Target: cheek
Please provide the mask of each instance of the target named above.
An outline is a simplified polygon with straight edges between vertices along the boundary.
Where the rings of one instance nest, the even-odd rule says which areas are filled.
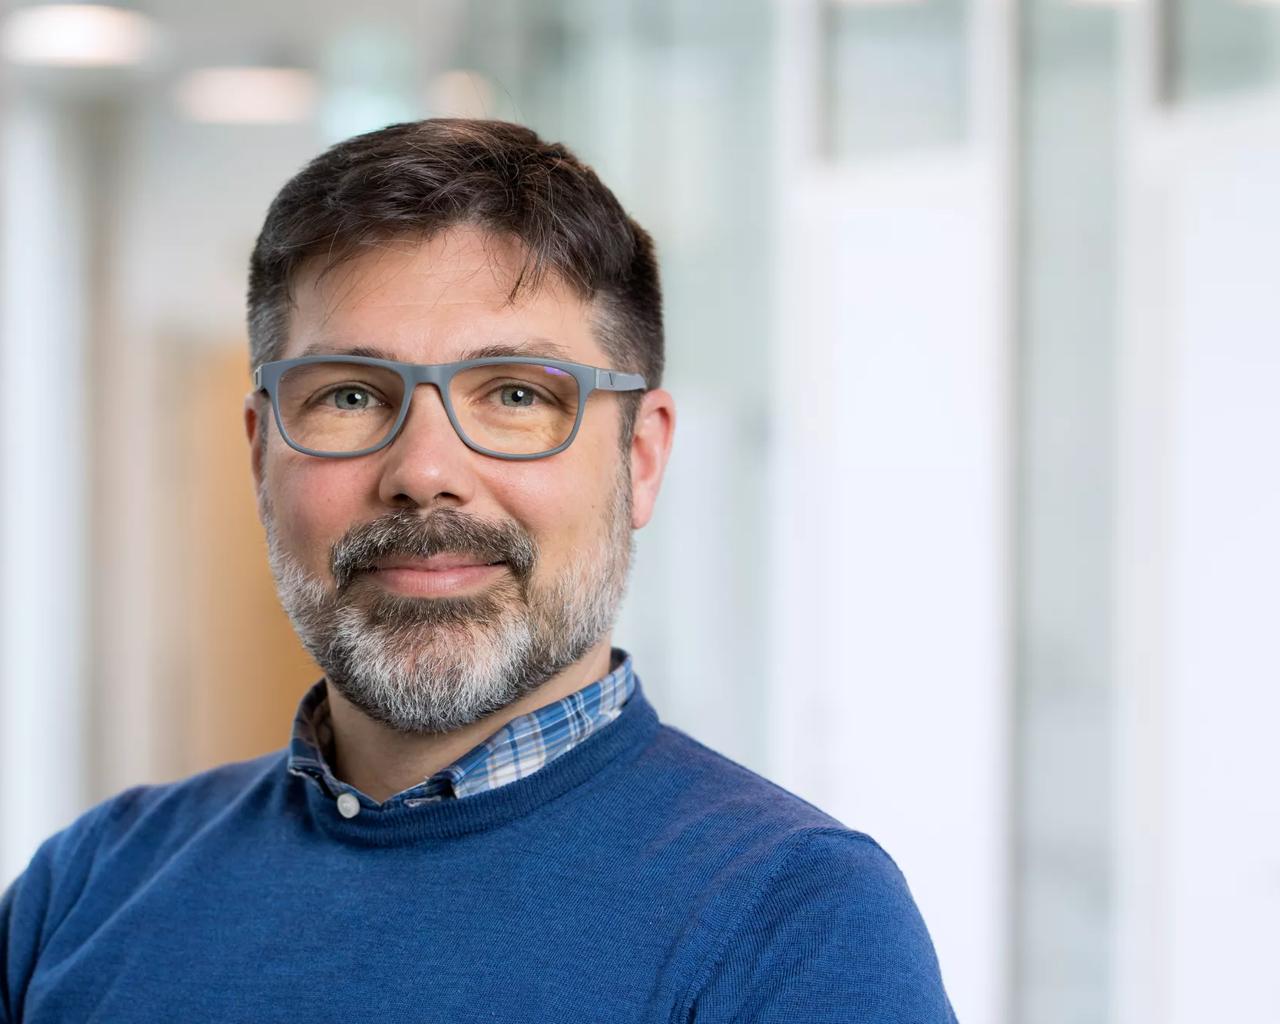
[[[577,455],[573,460],[553,456],[544,467],[531,462],[529,471],[510,475],[494,488],[505,511],[536,539],[546,559],[558,563],[564,560],[571,549],[593,543],[601,529],[601,520],[607,511],[618,469],[615,449],[607,446],[585,445],[578,451],[578,441],[561,456]]]
[[[284,459],[269,469],[267,479],[279,537],[288,550],[314,570],[326,569],[332,545],[355,523],[369,516],[363,513],[356,497],[362,493],[359,482],[352,479],[354,467],[339,460],[328,461]]]

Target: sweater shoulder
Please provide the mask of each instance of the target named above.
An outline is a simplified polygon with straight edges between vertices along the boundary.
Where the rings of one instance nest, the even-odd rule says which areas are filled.
[[[647,813],[631,808],[652,832],[645,850],[682,879],[692,880],[679,902],[690,913],[689,959],[696,964],[679,1019],[738,1020],[847,1020],[850,1006],[865,1006],[876,1020],[954,1023],[929,934],[899,865],[875,838],[674,727],[663,724],[643,756]]]
[[[39,934],[49,935],[82,899],[91,898],[104,878],[123,885],[130,876],[173,854],[212,817],[270,779],[274,771],[282,773],[285,751],[277,751],[247,760],[225,764],[175,781],[134,785],[97,802],[41,843],[22,875],[15,881],[8,895],[29,922],[38,922]]]
[[[739,822],[753,831],[773,830],[788,838],[794,838],[793,833],[827,830],[852,831],[844,823],[804,798],[705,744],[678,728],[663,723],[645,754],[646,770],[655,776],[656,783],[679,794],[678,801],[701,815],[711,815]]]
[[[238,793],[283,766],[288,751],[282,749],[273,751],[248,759],[221,764],[171,781],[139,784],[122,791],[104,802],[118,814],[126,813],[131,809],[147,809],[162,804],[179,805],[193,803],[197,805]]]
[[[162,840],[165,835],[183,836],[242,797],[248,791],[283,775],[287,750],[277,750],[249,759],[227,763],[167,782],[138,784],[120,791],[92,807],[64,830],[79,855],[91,856],[125,841],[135,832],[145,829],[151,842]]]

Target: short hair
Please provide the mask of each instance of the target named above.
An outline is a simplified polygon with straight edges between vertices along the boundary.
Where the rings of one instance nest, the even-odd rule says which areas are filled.
[[[323,257],[322,274],[372,247],[400,237],[427,239],[455,225],[468,225],[520,242],[525,256],[507,300],[513,302],[523,287],[536,289],[551,272],[592,307],[594,333],[612,368],[643,374],[647,389],[660,387],[665,357],[659,274],[653,239],[625,211],[594,171],[563,145],[545,142],[528,127],[499,120],[439,118],[392,125],[339,142],[311,161],[284,185],[271,203],[251,256],[247,299],[251,371],[283,352],[293,300],[292,283],[302,264]],[[622,392],[620,446],[629,449],[642,392]]]

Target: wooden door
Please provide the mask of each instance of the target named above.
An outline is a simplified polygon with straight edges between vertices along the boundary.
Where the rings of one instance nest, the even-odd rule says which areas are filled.
[[[291,722],[301,695],[322,673],[303,649],[277,597],[268,566],[264,531],[258,519],[241,404],[250,386],[245,347],[242,342],[233,347],[200,349],[183,358],[187,400],[180,418],[185,456],[179,463],[182,521],[170,533],[185,599],[183,613],[169,620],[183,623],[185,662],[182,672],[185,742],[182,747],[183,770],[189,772],[279,749],[288,742]]]

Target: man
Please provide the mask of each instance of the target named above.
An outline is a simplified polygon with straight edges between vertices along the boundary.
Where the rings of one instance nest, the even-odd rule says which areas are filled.
[[[260,510],[281,602],[324,675],[301,699],[288,748],[167,785],[136,786],[99,805],[43,844],[0,908],[4,1021],[691,1021],[954,1021],[928,934],[895,862],[872,840],[658,720],[626,652],[610,643],[631,560],[632,533],[650,520],[673,439],[675,407],[661,383],[663,348],[659,277],[651,240],[586,166],[525,128],[501,122],[438,120],[389,127],[334,146],[287,183],[270,208],[250,263],[249,320],[255,387],[243,410]]]

